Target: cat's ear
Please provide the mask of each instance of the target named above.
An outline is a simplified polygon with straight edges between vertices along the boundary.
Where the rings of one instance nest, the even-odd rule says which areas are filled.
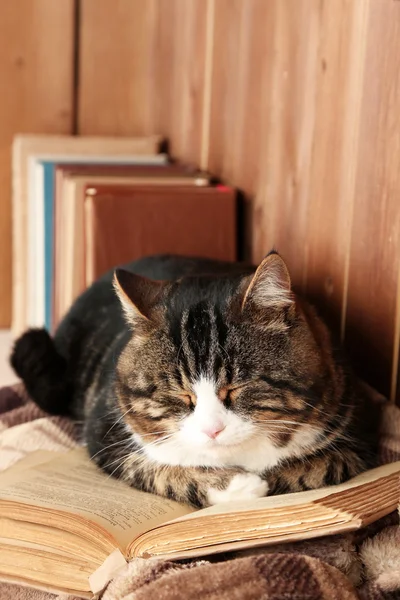
[[[291,305],[294,301],[293,295],[291,291],[291,284],[289,272],[285,263],[278,253],[274,251],[267,255],[258,267],[254,275],[250,278],[242,300],[242,310],[250,305],[260,309],[266,308],[273,309],[281,309]]]
[[[114,274],[114,278],[113,282],[114,288],[119,298],[126,317],[128,322],[136,324],[139,321],[151,321],[153,316],[153,309],[160,297],[165,286],[165,282],[156,281],[134,274],[123,269],[117,269]]]

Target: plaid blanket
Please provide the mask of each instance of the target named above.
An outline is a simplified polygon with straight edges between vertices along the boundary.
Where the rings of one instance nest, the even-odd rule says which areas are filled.
[[[210,557],[208,560],[174,563],[168,561],[135,559],[109,584],[101,596],[101,600],[183,600],[196,596],[202,599],[213,600],[389,600],[400,599],[400,535],[399,516],[397,511],[360,531],[354,533]],[[0,470],[6,469],[31,452],[38,449],[65,451],[77,446],[79,437],[79,425],[67,419],[47,416],[29,400],[22,385],[0,388]],[[382,404],[380,459],[382,463],[400,460],[400,408],[384,403],[381,397],[371,391]],[[77,600],[73,596],[56,595],[2,583],[0,587],[0,600]]]

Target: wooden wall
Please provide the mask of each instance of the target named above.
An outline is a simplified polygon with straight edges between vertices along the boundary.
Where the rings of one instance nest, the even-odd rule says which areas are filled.
[[[78,134],[135,134],[162,133],[170,139],[173,156],[195,162],[240,188],[246,194],[245,228],[246,256],[257,262],[273,245],[286,257],[295,287],[313,299],[344,341],[359,370],[385,394],[400,397],[398,370],[400,319],[400,0],[79,0],[79,18],[75,19],[78,87],[73,89],[71,51],[73,44],[73,0],[35,0],[35,17],[20,12],[30,0],[16,0],[0,9],[0,24],[4,11],[10,20],[19,18],[19,37],[11,40],[15,64],[0,57],[0,76],[4,71],[9,80],[11,97],[26,98],[27,87],[33,85],[36,111],[28,110],[21,123],[15,100],[6,108],[7,134],[0,130],[0,170],[2,181],[8,181],[8,164],[3,157],[13,129],[69,131],[75,124]],[[8,310],[7,270],[9,259],[7,252],[0,266],[0,321],[6,325]],[[22,44],[35,57],[24,85],[18,80],[17,55]],[[8,241],[9,206],[6,187],[0,226]],[[10,53],[8,40],[0,38],[0,54]],[[34,74],[50,71],[54,76],[36,81]],[[49,36],[40,37],[38,26],[44,27]],[[53,26],[44,23],[44,12]],[[4,110],[0,100],[0,122]],[[37,99],[45,98],[45,108]]]
[[[0,2],[0,194],[0,328],[9,327],[11,319],[11,143],[15,133],[71,133],[73,128],[74,66],[74,37],[75,33],[74,4],[72,0],[14,0]]]

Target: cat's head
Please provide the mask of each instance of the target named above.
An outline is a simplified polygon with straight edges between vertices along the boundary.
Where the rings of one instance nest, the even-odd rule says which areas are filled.
[[[312,312],[305,311],[291,290],[289,273],[281,257],[271,252],[251,275],[219,277],[187,277],[175,282],[157,282],[123,271],[116,271],[114,284],[132,332],[132,338],[121,355],[117,370],[117,393],[124,421],[151,458],[168,464],[223,466],[236,465],[257,470],[276,464],[280,459],[300,454],[313,446],[323,433],[319,406],[322,400],[329,362],[316,339],[327,332]]]

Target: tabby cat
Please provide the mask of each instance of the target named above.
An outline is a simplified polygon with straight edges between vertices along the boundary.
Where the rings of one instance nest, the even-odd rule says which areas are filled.
[[[286,264],[276,252],[271,252],[257,268],[205,260],[168,256],[144,258],[100,279],[77,300],[52,339],[44,329],[29,330],[16,342],[10,362],[37,404],[50,413],[68,415],[83,422],[83,436],[91,457],[103,470],[139,489],[202,507],[226,501],[250,499],[267,495],[312,489],[345,481],[373,464],[375,448],[365,425],[364,398],[356,389],[355,381],[332,342],[329,332],[312,307],[293,293]]]

